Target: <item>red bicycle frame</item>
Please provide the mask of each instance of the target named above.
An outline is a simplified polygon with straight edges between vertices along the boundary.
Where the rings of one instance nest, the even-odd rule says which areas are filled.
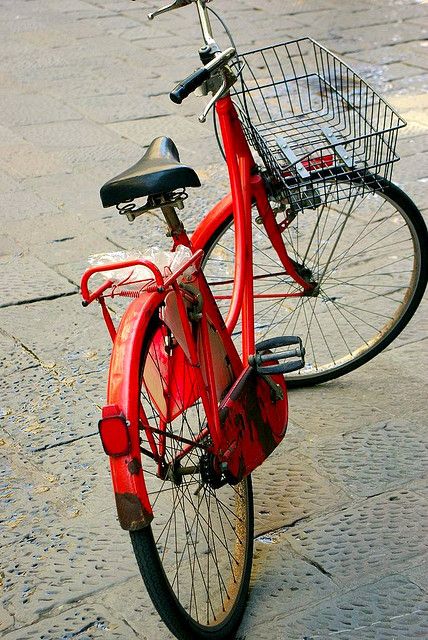
[[[105,451],[109,456],[120,524],[123,528],[132,530],[147,526],[154,516],[145,484],[140,448],[141,406],[136,400],[140,393],[140,365],[144,339],[149,329],[150,319],[171,291],[175,293],[177,321],[182,329],[182,347],[186,352],[190,364],[188,374],[190,381],[194,381],[209,421],[208,427],[213,443],[214,454],[225,449],[225,437],[219,415],[219,393],[209,331],[208,318],[213,323],[230,362],[235,380],[246,376],[249,370],[247,358],[255,352],[251,214],[251,206],[255,203],[267,233],[285,270],[303,289],[295,295],[304,295],[311,286],[299,276],[284,246],[280,229],[268,200],[263,180],[256,172],[256,166],[230,96],[226,96],[217,102],[216,108],[222,134],[231,187],[231,193],[218,204],[199,225],[190,241],[184,230],[173,234],[173,247],[180,245],[192,247],[194,253],[192,259],[178,272],[164,279],[155,265],[147,261],[136,261],[88,269],[82,279],[82,294],[86,305],[96,299],[101,303],[103,315],[113,341],[108,384],[107,404],[103,409],[100,431]],[[182,287],[178,286],[177,277],[193,262],[197,268],[202,258],[204,249],[212,235],[233,213],[235,224],[235,272],[229,312],[225,323],[203,275],[198,269],[193,283],[203,300],[204,308],[200,323],[200,332],[205,368],[205,378],[198,366],[198,352],[190,325]],[[97,272],[128,267],[138,263],[150,268],[155,279],[141,287],[141,291],[123,293],[136,298],[126,311],[116,331],[103,296],[114,285],[110,280],[90,294],[88,287],[89,278]],[[242,324],[242,361],[231,339],[231,333],[241,313]],[[281,375],[278,385],[283,387],[282,413],[275,407],[280,422],[287,423],[287,403],[283,380]],[[162,457],[152,435],[147,429],[147,437],[155,460]],[[165,425],[171,417],[169,407],[158,407]],[[177,453],[177,460],[183,457],[196,443],[183,443],[183,450]],[[256,388],[259,400],[263,403],[263,396],[270,392]],[[236,404],[236,398],[230,398],[229,408]],[[264,415],[264,429],[270,422]],[[189,406],[193,400],[189,394]]]
[[[242,347],[243,361],[247,362],[249,355],[253,354],[255,349],[254,326],[254,297],[253,286],[253,268],[251,218],[251,207],[254,202],[260,217],[271,242],[284,269],[302,289],[299,293],[277,294],[285,297],[306,295],[313,287],[297,273],[295,265],[288,255],[282,237],[282,232],[269,202],[262,177],[256,172],[257,168],[242,129],[234,104],[229,95],[216,102],[216,110],[220,125],[231,187],[231,193],[222,200],[201,222],[191,237],[193,249],[204,249],[212,236],[233,214],[235,225],[235,258],[233,291],[230,297],[231,302],[226,322],[230,334],[235,326],[242,310]]]

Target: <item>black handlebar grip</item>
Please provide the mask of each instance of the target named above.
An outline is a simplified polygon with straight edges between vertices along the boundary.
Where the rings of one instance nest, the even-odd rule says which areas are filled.
[[[210,72],[205,67],[201,67],[194,72],[176,86],[170,93],[170,98],[174,103],[179,104],[187,97],[206,80],[210,77]]]

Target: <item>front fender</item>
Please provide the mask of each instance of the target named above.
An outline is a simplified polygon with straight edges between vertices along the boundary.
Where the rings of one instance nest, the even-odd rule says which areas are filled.
[[[127,530],[136,530],[148,526],[154,517],[147,492],[141,464],[139,429],[139,401],[140,387],[139,372],[141,353],[145,333],[152,315],[165,296],[156,292],[142,296],[133,301],[124,314],[114,342],[110,365],[107,394],[108,407],[115,407],[126,418],[130,442],[129,454],[110,457],[111,474],[120,526]]]

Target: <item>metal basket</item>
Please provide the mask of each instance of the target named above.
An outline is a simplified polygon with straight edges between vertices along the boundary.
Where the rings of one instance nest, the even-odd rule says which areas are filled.
[[[323,202],[351,197],[353,186],[358,183],[360,190],[380,188],[378,177],[390,178],[393,163],[399,159],[396,153],[397,131],[407,123],[375,91],[339,58],[310,38],[302,38],[285,43],[251,51],[240,56],[237,63],[242,67],[241,82],[234,85],[233,94],[247,139],[262,160],[277,191],[282,191],[295,209],[314,208]]]

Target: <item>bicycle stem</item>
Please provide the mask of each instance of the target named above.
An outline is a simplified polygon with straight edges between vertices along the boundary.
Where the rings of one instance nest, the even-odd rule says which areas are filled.
[[[214,50],[216,47],[219,52],[220,49],[215,41],[213,37],[212,29],[208,12],[205,0],[196,0],[197,7],[199,18],[201,28],[205,44]]]

